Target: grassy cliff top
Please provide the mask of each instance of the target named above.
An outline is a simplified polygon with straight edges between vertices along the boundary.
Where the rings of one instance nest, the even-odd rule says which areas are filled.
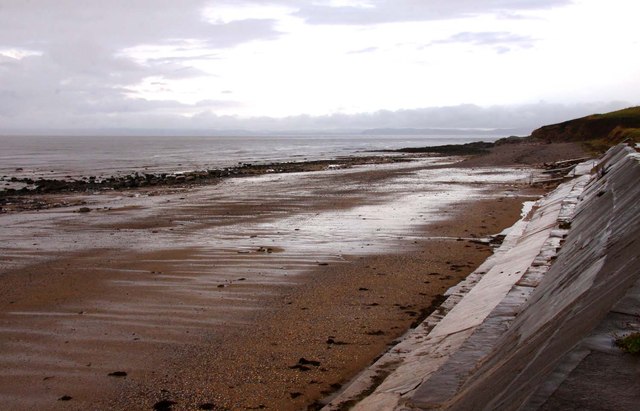
[[[534,131],[531,135],[532,139],[548,142],[583,142],[590,151],[597,152],[604,151],[609,147],[624,141],[640,142],[640,105],[604,114],[595,114],[584,117],[555,124],[544,126]]]
[[[631,120],[632,121],[640,119],[640,105],[635,107],[631,107],[624,109],[603,114],[595,114],[582,118],[585,119],[593,120],[596,119],[615,119],[623,121]]]

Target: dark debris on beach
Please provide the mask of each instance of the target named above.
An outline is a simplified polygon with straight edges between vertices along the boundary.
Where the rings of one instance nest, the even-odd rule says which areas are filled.
[[[393,163],[412,161],[403,156],[363,156],[361,157],[347,157],[331,160],[325,160],[261,164],[243,163],[237,166],[219,169],[198,170],[179,173],[148,173],[134,172],[128,175],[103,177],[91,176],[69,179],[22,178],[5,176],[0,177],[0,181],[23,185],[23,188],[0,188],[0,212],[6,212],[6,206],[11,205],[11,211],[17,211],[50,208],[56,205],[35,199],[34,195],[66,193],[97,192],[109,190],[131,190],[140,188],[163,187],[188,187],[198,185],[214,184],[225,178],[252,176],[274,173],[288,173],[327,170],[332,169],[349,168],[356,165]]]

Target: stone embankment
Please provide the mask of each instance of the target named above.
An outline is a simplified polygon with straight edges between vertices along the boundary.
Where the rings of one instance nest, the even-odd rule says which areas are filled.
[[[640,331],[640,158],[633,148],[620,145],[610,149],[601,160],[578,164],[556,190],[534,204],[526,216],[513,227],[496,253],[463,282],[448,292],[449,297],[442,306],[346,388],[324,409],[395,410],[449,409],[454,410],[544,410],[569,409],[632,410],[640,405],[640,357],[620,351],[615,345],[616,338]]]

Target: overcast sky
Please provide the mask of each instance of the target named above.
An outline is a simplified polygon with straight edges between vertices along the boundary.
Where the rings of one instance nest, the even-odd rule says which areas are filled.
[[[0,0],[0,129],[136,128],[305,130],[386,127],[532,127],[577,116],[640,104],[640,2],[636,0],[275,0],[271,1],[143,0]]]

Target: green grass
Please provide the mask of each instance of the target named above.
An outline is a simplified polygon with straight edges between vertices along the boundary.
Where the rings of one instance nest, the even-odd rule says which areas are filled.
[[[590,155],[595,156],[599,156],[606,152],[610,147],[614,145],[612,142],[606,139],[593,139],[583,142],[582,144],[584,148]]]
[[[640,141],[640,128],[634,128],[618,126],[611,130],[607,137],[610,140],[616,142],[620,142],[626,139],[631,140],[635,142]]]
[[[628,138],[634,141],[635,142],[640,142],[640,128],[628,128],[623,130],[623,136],[624,138]]]
[[[584,149],[592,155],[600,155],[605,152],[611,147],[624,141],[636,143],[640,143],[640,128],[626,128],[618,126],[610,132],[606,138],[591,139],[583,142]]]
[[[640,117],[640,105],[635,107],[631,107],[624,109],[603,114],[595,114],[585,117],[591,119],[623,119],[636,118]]]
[[[636,332],[625,336],[616,338],[615,345],[619,347],[624,352],[636,355],[640,355],[640,332]]]

